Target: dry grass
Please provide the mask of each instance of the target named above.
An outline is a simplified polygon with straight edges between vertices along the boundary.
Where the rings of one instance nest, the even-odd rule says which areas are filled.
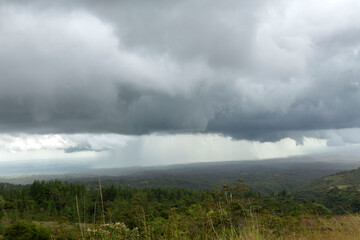
[[[341,216],[335,217],[328,219],[320,219],[321,223],[320,226],[316,227],[313,231],[305,232],[302,234],[287,238],[285,239],[293,239],[306,240],[310,239],[329,240],[344,240],[342,239],[351,240],[356,240],[360,239],[360,215],[348,215],[346,216]]]
[[[269,229],[263,229],[258,223],[256,217],[252,217],[240,233],[235,231],[227,232],[226,234],[219,232],[215,235],[211,232],[203,239],[213,240],[211,239],[223,240],[227,239],[234,240],[273,240],[277,239],[284,240],[356,240],[360,239],[360,215],[347,215],[345,216],[336,216],[329,218],[312,218],[302,217],[301,228],[293,231],[290,231],[285,234],[277,234],[269,231]],[[58,222],[34,222],[37,224],[54,230],[58,226]],[[74,230],[78,228],[73,224],[68,224],[65,228],[69,230]],[[173,239],[183,239],[178,237]],[[81,239],[80,235],[78,239]]]
[[[264,232],[255,225],[252,225],[251,227],[244,229],[243,233],[234,236],[219,238],[222,239],[247,240],[270,240],[274,239],[287,240],[360,240],[360,215],[348,215],[346,216],[338,216],[330,218],[322,218],[318,219],[316,226],[311,224],[308,221],[304,221],[301,231],[294,231],[287,234],[283,235],[270,234],[266,236],[260,232]]]

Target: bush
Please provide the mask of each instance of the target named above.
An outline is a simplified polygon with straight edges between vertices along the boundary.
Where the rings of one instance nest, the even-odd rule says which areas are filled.
[[[317,203],[313,204],[312,211],[315,215],[320,215],[324,216],[332,214],[331,213],[331,211],[324,206],[320,204],[315,204]]]
[[[6,228],[4,234],[4,239],[7,240],[47,240],[51,239],[50,232],[49,230],[43,227],[36,226],[34,223],[31,223],[23,221],[18,221]]]
[[[96,225],[95,228],[89,229],[88,230],[88,234],[90,238],[91,239],[95,238],[95,239],[118,240],[122,239],[131,240],[136,240],[140,238],[140,235],[137,228],[131,230],[124,225],[126,224],[117,222],[118,223],[104,224],[100,225]]]

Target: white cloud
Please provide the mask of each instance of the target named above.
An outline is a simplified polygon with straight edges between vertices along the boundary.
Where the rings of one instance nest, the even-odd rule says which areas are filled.
[[[64,134],[39,135],[19,134],[15,134],[11,135],[7,134],[0,134],[0,150],[4,152],[16,153],[18,152],[43,151],[59,150],[72,152],[91,151],[102,151],[115,149],[119,149],[127,145],[131,141],[132,141],[134,137],[114,134],[99,134],[95,135],[89,134],[72,134],[68,135]]]

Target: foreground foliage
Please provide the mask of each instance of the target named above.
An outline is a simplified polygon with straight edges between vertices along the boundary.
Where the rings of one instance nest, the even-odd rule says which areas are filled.
[[[47,229],[43,227],[37,226],[35,224],[23,221],[18,221],[6,228],[4,232],[4,239],[7,240],[27,240],[31,239],[42,240],[46,240],[51,239],[50,231]]]
[[[103,188],[101,192],[96,188],[87,188],[81,184],[72,184],[55,181],[44,182],[36,181],[32,184],[25,186],[1,185],[0,192],[0,206],[1,218],[0,231],[6,239],[183,239],[338,239],[329,237],[334,236],[338,233],[350,239],[352,235],[359,234],[358,230],[352,230],[351,226],[360,223],[359,218],[355,216],[345,218],[333,217],[331,211],[322,205],[308,201],[296,198],[285,191],[265,196],[248,190],[240,179],[236,184],[211,191],[199,191],[177,188],[147,188],[141,189],[111,186]]]
[[[140,235],[137,229],[138,228],[135,228],[131,230],[129,228],[128,229],[124,223],[116,222],[117,223],[103,224],[93,226],[87,230],[87,234],[88,238],[93,239],[105,239],[103,240],[121,239],[134,240],[139,239]]]

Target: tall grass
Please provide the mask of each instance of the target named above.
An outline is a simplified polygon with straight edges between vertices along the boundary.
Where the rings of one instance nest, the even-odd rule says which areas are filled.
[[[342,240],[356,240],[360,239],[360,215],[347,215],[345,216],[336,216],[328,218],[320,218],[316,219],[316,224],[312,218],[310,223],[308,219],[302,222],[300,227],[296,230],[290,231],[284,234],[278,234],[274,231],[263,227],[258,224],[256,215],[251,219],[238,231],[214,231],[216,230],[210,231],[199,239],[216,240],[270,240]],[[171,238],[174,239],[187,239],[185,238]]]
[[[293,231],[283,235],[278,235],[275,233],[265,234],[270,229],[263,229],[258,225],[254,224],[250,224],[243,228],[241,233],[228,236],[223,235],[219,238],[210,237],[207,239],[219,239],[223,240],[227,239],[240,240],[273,240],[277,239],[282,240],[360,240],[360,215],[347,215],[345,216],[337,216],[329,218],[319,218],[316,225],[312,225],[305,221],[303,222],[301,227],[302,231]]]
[[[212,210],[209,211],[197,203],[193,205],[185,212],[177,212],[175,208],[170,211],[169,218],[164,222],[148,221],[147,216],[141,202],[138,203],[140,212],[138,228],[131,229],[123,223],[106,222],[105,211],[100,178],[99,179],[99,194],[102,213],[102,223],[95,224],[96,210],[96,200],[94,207],[94,223],[81,226],[78,198],[76,195],[76,204],[80,230],[82,239],[134,239],[132,240],[144,239],[148,240],[155,239],[190,239],[223,240],[227,239],[234,240],[267,240],[278,239],[283,240],[287,239],[292,240],[347,240],[360,239],[360,216],[351,214],[342,216],[323,217],[313,214],[290,215],[284,217],[274,216],[269,212],[256,213],[252,209],[251,203],[249,208],[244,208],[246,205],[244,194],[245,189],[241,183],[232,187],[228,187],[224,190],[236,190],[237,196],[225,191],[224,196],[225,201],[219,198],[209,202]],[[165,229],[160,233],[156,231],[160,228]],[[84,223],[85,221],[85,209],[84,211]]]

